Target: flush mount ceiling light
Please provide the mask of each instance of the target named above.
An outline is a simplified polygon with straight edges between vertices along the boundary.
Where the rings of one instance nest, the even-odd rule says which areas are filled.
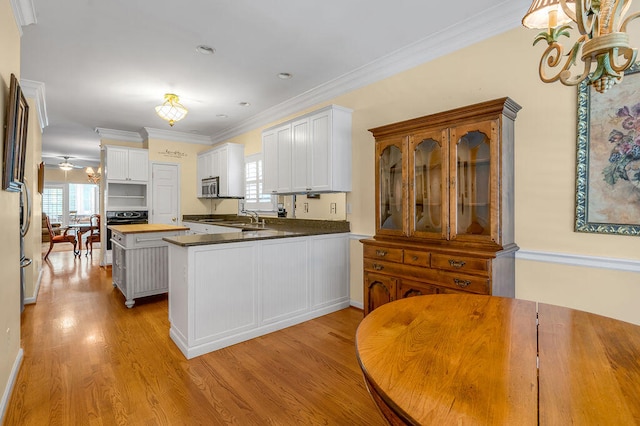
[[[240,102],[238,105],[242,107],[247,107],[251,105],[249,102],[243,101],[244,102]]]
[[[281,79],[288,79],[292,78],[292,74],[284,72],[282,72],[278,74],[278,77]]]
[[[167,93],[164,97],[165,100],[163,104],[156,107],[155,109],[158,116],[169,122],[169,126],[173,126],[176,122],[181,120],[187,115],[188,111],[184,106],[179,103],[179,98],[176,94]]]
[[[592,84],[598,92],[603,93],[617,83],[621,82],[625,71],[634,64],[638,49],[630,47],[626,26],[632,20],[640,16],[640,11],[624,18],[633,0],[533,0],[532,5],[522,21],[523,27],[546,30],[536,35],[533,45],[544,39],[548,45],[540,60],[539,73],[541,80],[547,83],[558,81],[569,86],[576,85],[587,79],[588,84]],[[580,34],[578,39],[568,53],[564,56],[564,49],[558,38],[562,36],[570,37],[571,23],[575,23]],[[579,56],[584,63],[584,68],[579,76],[573,76],[571,69]],[[546,70],[558,73],[548,76]],[[590,75],[591,67],[595,64],[595,70]],[[566,58],[565,62],[561,64],[562,58]]]

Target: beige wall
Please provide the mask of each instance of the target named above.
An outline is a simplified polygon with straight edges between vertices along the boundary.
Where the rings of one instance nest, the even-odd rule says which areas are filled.
[[[9,396],[10,381],[19,361],[20,351],[20,312],[19,263],[20,259],[19,242],[19,194],[0,190],[0,235],[2,235],[2,244],[0,244],[0,268],[2,275],[0,282],[0,417],[3,416],[6,402]],[[0,62],[0,115],[4,129],[5,121],[5,112],[11,72],[20,78],[20,37],[9,0],[0,0],[0,51],[2,55]],[[0,146],[0,156],[3,156],[4,130],[1,137],[3,142]]]
[[[531,48],[532,40],[537,32],[519,28],[315,106],[311,110],[332,103],[353,109],[353,191],[347,195],[346,203],[352,211],[347,216],[354,234],[369,235],[374,234],[374,139],[366,129],[508,95],[523,107],[516,121],[516,174],[516,240],[523,254],[534,252],[553,257],[554,253],[574,254],[578,259],[575,263],[593,264],[590,260],[628,259],[638,263],[637,237],[577,233],[573,232],[575,201],[576,111],[577,88],[555,84],[544,84],[538,79],[537,70],[542,47]],[[587,266],[518,259],[517,264],[516,293],[517,297],[582,309],[640,324],[640,310],[631,306],[630,300],[640,300],[640,281],[638,273]],[[358,242],[352,241],[351,246],[351,299],[362,304],[362,252]],[[260,151],[260,130],[278,123],[274,122],[230,140],[247,145],[246,154]]]
[[[183,143],[172,141],[153,139],[149,139],[148,142],[150,162],[174,163],[179,164],[181,173],[180,182],[181,193],[180,197],[181,215],[200,214],[233,214],[237,213],[237,200],[223,200],[201,199],[197,199],[197,153],[211,149],[211,146],[191,143]]]
[[[374,233],[373,139],[366,129],[398,121],[508,95],[523,106],[516,121],[516,222],[516,241],[523,252],[564,253],[605,258],[640,260],[637,237],[574,233],[576,142],[576,88],[542,83],[536,74],[540,51],[530,47],[535,31],[517,29],[337,98],[332,102],[354,109],[353,135],[354,187],[347,200],[354,212],[348,216],[354,233],[369,234]],[[582,309],[640,324],[640,309],[631,305],[630,300],[640,300],[640,282],[638,273],[528,260],[517,260],[516,297]],[[358,252],[352,259],[352,298],[362,301],[361,276],[354,276],[354,272],[361,269],[361,260]],[[497,59],[509,61],[504,69],[498,68]]]

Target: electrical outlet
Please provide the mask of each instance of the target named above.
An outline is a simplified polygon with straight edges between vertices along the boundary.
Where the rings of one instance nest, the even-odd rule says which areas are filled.
[[[352,203],[347,203],[346,206],[346,212],[347,214],[351,214],[352,213],[351,204]]]
[[[332,214],[336,214],[337,207],[336,203],[331,203],[330,206],[330,213]]]

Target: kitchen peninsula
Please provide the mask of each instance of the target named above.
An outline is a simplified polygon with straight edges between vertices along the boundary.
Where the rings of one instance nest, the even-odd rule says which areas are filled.
[[[134,306],[136,298],[164,293],[168,291],[167,244],[162,237],[183,235],[190,228],[186,227],[161,224],[129,224],[108,226],[112,233],[113,261],[112,272],[113,286],[119,288],[125,297],[125,304],[129,309]]]
[[[169,276],[169,304],[170,336],[188,359],[333,312],[349,306],[349,258],[348,254],[349,224],[344,221],[313,221],[285,219],[267,219],[267,224],[225,223],[237,228],[237,232],[214,234],[199,234],[164,238],[168,242]]]

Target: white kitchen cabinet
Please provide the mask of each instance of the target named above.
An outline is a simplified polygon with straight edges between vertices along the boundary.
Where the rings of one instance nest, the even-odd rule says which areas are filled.
[[[186,230],[177,226],[175,230],[156,232],[147,232],[125,233],[121,232],[114,227],[112,231],[112,249],[113,253],[112,274],[113,286],[118,288],[126,298],[125,304],[129,309],[134,306],[136,298],[164,293],[168,292],[168,268],[167,263],[168,255],[167,242],[163,241],[164,237],[184,235]]]
[[[349,276],[348,233],[311,236],[189,246],[169,244],[169,302],[170,336],[186,357],[191,358],[330,313],[349,306]]]
[[[218,146],[210,150],[198,154],[197,165],[197,179],[198,196],[202,198],[202,189],[201,187],[202,179],[213,177],[219,177],[219,197],[226,198],[244,198],[244,145],[240,144],[227,143]]]
[[[349,239],[341,234],[318,235],[309,240],[309,258],[314,260],[309,265],[309,274],[311,293],[311,309],[317,309],[334,304],[338,301],[349,299],[349,285],[345,286],[343,282],[349,282],[349,264],[343,259],[349,259]]]
[[[144,149],[110,146],[106,146],[106,157],[105,178],[109,181],[138,182],[148,182],[148,167],[149,161],[148,150]]]
[[[332,105],[265,130],[262,135],[264,163],[264,191],[277,194],[298,193],[345,192],[351,191],[351,110],[334,105]]]
[[[202,197],[202,180],[206,178],[211,177],[211,165],[212,157],[209,152],[205,153],[202,153],[197,156],[197,197]]]
[[[263,133],[263,173],[263,193],[292,193],[292,163],[291,159],[292,151],[292,143],[291,124],[286,124],[272,130],[273,132]],[[272,167],[267,168],[266,165],[271,163]]]

